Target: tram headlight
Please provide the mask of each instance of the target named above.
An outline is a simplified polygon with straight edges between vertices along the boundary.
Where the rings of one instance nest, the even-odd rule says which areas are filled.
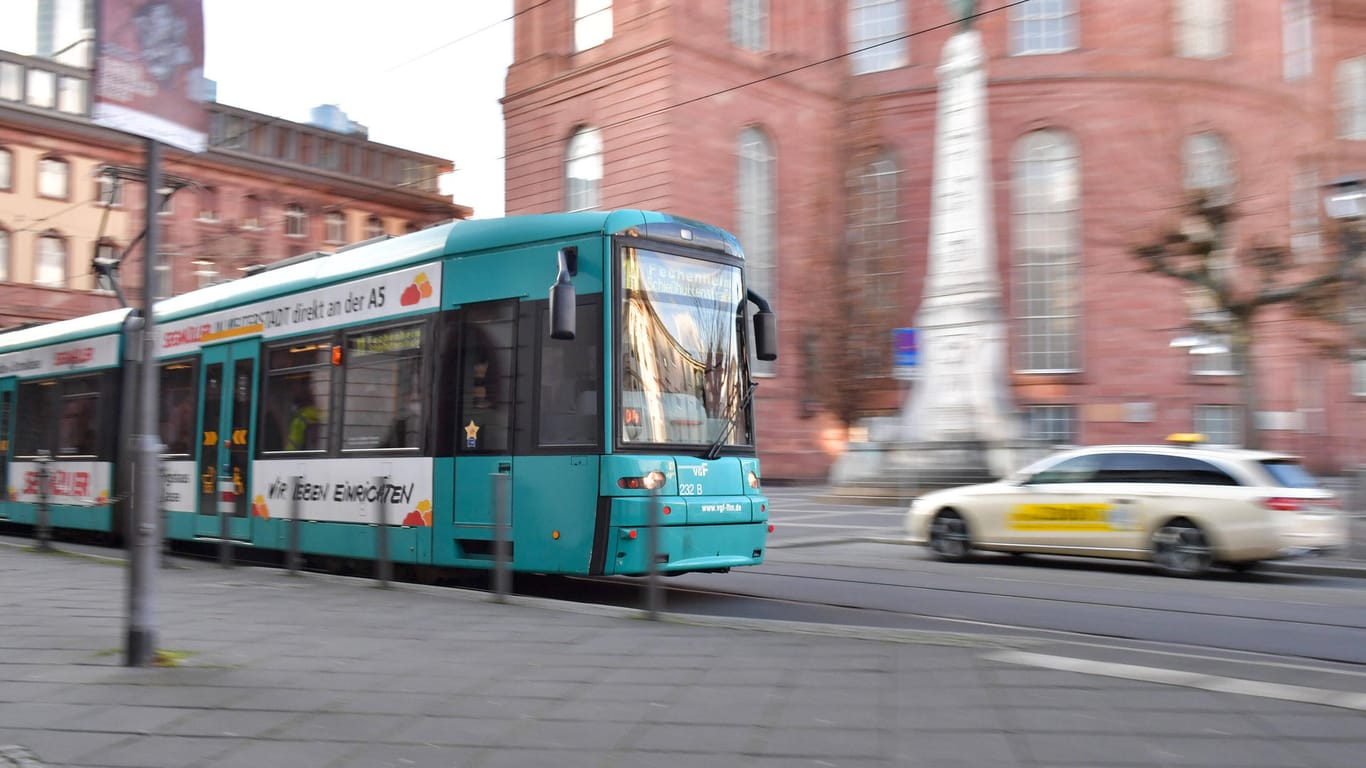
[[[748,472],[747,478],[747,482],[750,488],[758,490],[761,486],[761,482],[757,473],[752,470]]]

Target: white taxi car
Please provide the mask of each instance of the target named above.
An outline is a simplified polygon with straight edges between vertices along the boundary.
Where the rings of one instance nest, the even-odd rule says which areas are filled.
[[[1300,466],[1296,457],[1282,453],[1198,446],[1198,435],[1169,437],[1170,445],[1092,446],[1056,453],[998,482],[931,492],[914,500],[906,520],[911,542],[927,545],[941,560],[967,560],[974,550],[1150,560],[1169,575],[1199,576],[1218,563],[1243,571],[1265,560],[1335,552],[1347,546],[1347,523],[1337,499]]]

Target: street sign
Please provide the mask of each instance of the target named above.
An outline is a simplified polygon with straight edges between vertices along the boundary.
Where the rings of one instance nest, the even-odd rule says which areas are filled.
[[[899,328],[893,330],[893,345],[894,349],[893,372],[894,378],[901,380],[914,380],[919,377],[918,358],[918,341],[917,330],[913,328]]]

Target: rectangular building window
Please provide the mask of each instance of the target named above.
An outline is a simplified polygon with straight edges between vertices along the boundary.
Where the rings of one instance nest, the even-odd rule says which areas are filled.
[[[852,71],[857,75],[903,67],[908,64],[908,42],[905,0],[851,0],[849,7],[849,48]]]
[[[325,225],[325,241],[332,244],[340,244],[346,242],[346,220],[343,213],[335,211],[326,213],[324,221]]]
[[[1337,103],[1339,119],[1339,138],[1354,140],[1366,140],[1366,55],[1341,62],[1338,67],[1337,78]]]
[[[64,76],[59,79],[58,88],[57,107],[59,111],[69,114],[78,115],[86,114],[87,109],[86,93],[87,83],[86,79]]]
[[[1076,421],[1076,407],[1072,405],[1038,405],[1024,407],[1024,413],[1026,420],[1026,437],[1056,446],[1077,444]]]
[[[583,51],[601,44],[612,36],[613,31],[612,0],[575,0],[574,11],[574,29],[575,51]]]
[[[768,46],[768,0],[731,0],[731,32],[732,44],[738,48],[758,52],[766,50]]]
[[[1194,412],[1194,431],[1204,436],[1207,443],[1215,445],[1240,445],[1242,441],[1241,433],[1241,410],[1240,406],[1222,405],[1196,405]]]
[[[1223,376],[1238,375],[1237,366],[1230,348],[1231,340],[1227,334],[1207,334],[1201,336],[1199,342],[1196,346],[1189,348],[1192,374],[1208,376]]]
[[[175,255],[169,246],[161,251],[154,266],[155,280],[153,297],[159,299],[169,298],[174,295],[174,285],[173,276]]]
[[[44,158],[39,161],[38,176],[38,191],[40,196],[54,199],[65,200],[69,198],[69,164],[64,160],[56,158]]]
[[[1316,261],[1320,256],[1320,210],[1322,203],[1317,172],[1311,169],[1297,171],[1292,180],[1290,221],[1291,225],[1290,240],[1291,249],[1296,260],[1302,263]]]
[[[246,145],[245,139],[246,123],[240,116],[232,115],[225,115],[223,121],[223,133],[219,146],[225,149],[243,149]]]
[[[27,72],[26,102],[29,106],[50,109],[56,106],[56,93],[57,79],[55,73],[34,68],[30,68]]]
[[[21,101],[23,97],[23,66],[14,62],[0,61],[0,100],[4,100],[16,102]]]
[[[1177,39],[1177,51],[1179,56],[1191,58],[1214,59],[1227,55],[1228,0],[1178,0]]]
[[[1042,129],[1027,134],[1015,144],[1013,160],[1011,227],[1014,253],[1015,311],[1018,334],[1017,370],[1039,373],[1066,372],[1080,370],[1080,237],[1080,164],[1075,141],[1070,134],[1054,129]]]
[[[1012,55],[1059,53],[1073,50],[1078,46],[1076,0],[1025,0],[1027,1],[1010,7],[1010,51]]]
[[[1284,76],[1286,81],[1302,80],[1309,77],[1313,70],[1313,12],[1310,0],[1284,0],[1282,7],[1283,17],[1283,48]]]
[[[741,131],[738,144],[737,236],[744,245],[746,259],[745,278],[748,287],[777,307],[776,210],[776,161],[771,142],[765,133],[756,126]],[[774,361],[758,361],[751,349],[751,371],[760,375],[774,375],[777,369]]]
[[[67,258],[66,241],[58,234],[49,232],[39,237],[37,256],[33,268],[33,284],[53,287],[65,287],[67,272]]]
[[[197,259],[191,262],[194,269],[193,274],[196,288],[203,288],[218,282],[219,274],[217,265],[214,261],[205,259]]]

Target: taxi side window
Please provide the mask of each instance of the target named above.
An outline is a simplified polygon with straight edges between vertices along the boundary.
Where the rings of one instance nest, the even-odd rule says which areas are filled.
[[[1085,455],[1070,458],[1033,475],[1027,480],[1031,484],[1052,484],[1094,482],[1101,462],[1101,457],[1097,455]]]
[[[1111,483],[1152,483],[1190,485],[1238,485],[1237,481],[1221,469],[1208,462],[1190,457],[1140,453],[1113,453],[1105,456],[1097,481]]]
[[[1212,485],[1233,486],[1240,485],[1240,482],[1225,471],[1208,462],[1188,457],[1167,457],[1176,464],[1175,471],[1181,479],[1173,482],[1179,482],[1187,484]]]

